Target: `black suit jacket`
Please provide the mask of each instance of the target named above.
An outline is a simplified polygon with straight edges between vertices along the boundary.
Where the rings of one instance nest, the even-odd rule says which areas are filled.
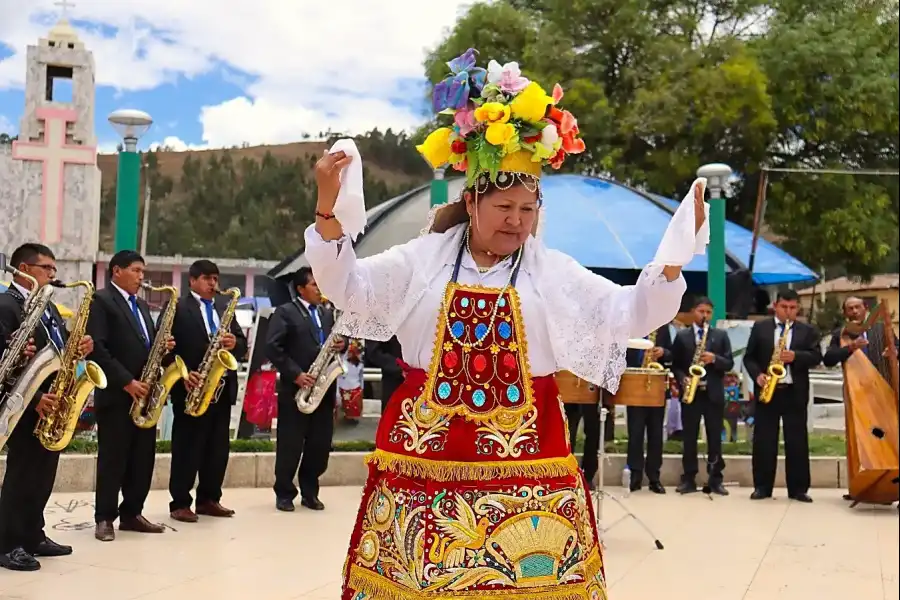
[[[189,371],[198,371],[209,344],[210,339],[199,303],[189,290],[178,300],[171,333],[176,345],[174,349],[163,362],[165,366],[171,363],[176,355],[181,357]],[[224,378],[224,386],[218,402],[234,405],[237,399],[238,380],[236,371],[228,371]],[[236,338],[236,346],[230,351],[238,362],[245,359],[248,348],[248,342],[236,319],[232,319],[229,330]],[[183,411],[187,393],[184,382],[180,380],[172,388],[170,396],[175,410]],[[215,308],[221,323],[221,317],[228,305],[230,298],[216,297]],[[160,314],[159,319],[163,319],[168,302]],[[159,328],[159,320],[155,327]]]
[[[704,366],[707,374],[705,379],[707,391],[711,401],[725,403],[723,378],[733,367],[734,363],[730,341],[725,331],[710,327],[706,342],[706,350],[714,354],[715,358],[712,363]],[[680,386],[689,376],[688,372],[695,353],[697,342],[693,325],[678,331],[672,346],[672,369]]]
[[[665,366],[670,366],[672,359],[672,342],[669,330],[669,326],[666,325],[657,329],[655,345],[663,349],[663,355],[657,362],[661,363]],[[645,351],[637,349],[628,349],[626,352],[626,363],[628,367],[637,368],[641,367]]]
[[[804,403],[807,401],[809,392],[809,371],[823,361],[819,346],[820,336],[813,326],[800,322],[793,323],[790,343],[787,348],[795,353],[794,362],[788,365],[795,390]],[[758,398],[760,390],[755,381],[759,375],[766,372],[774,351],[776,324],[774,318],[755,322],[751,330],[743,362],[753,382],[756,397]]]
[[[95,393],[95,405],[99,408],[118,405],[131,406],[132,398],[123,388],[133,380],[139,379],[149,355],[149,350],[144,341],[143,334],[128,302],[117,289],[111,285],[96,292],[91,308],[86,332],[94,339],[94,351],[89,358],[95,362],[103,369],[108,381],[107,387]],[[156,328],[151,316],[149,306],[143,299],[137,298],[137,304],[147,329],[151,345],[156,338]]]
[[[24,298],[11,284],[7,291],[0,295],[0,331],[4,331],[5,337],[13,335],[22,323]],[[35,345],[38,353],[50,342],[49,333],[43,325],[38,325],[33,335]],[[51,301],[48,305],[48,309],[56,322],[64,343],[68,341],[68,333],[66,329],[65,322],[55,305]],[[49,377],[41,388],[41,392],[47,392],[55,377]],[[32,405],[40,397],[39,393],[32,399]]]
[[[381,369],[382,376],[381,387],[382,401],[387,402],[396,389],[401,385],[404,379],[402,370],[396,360],[402,358],[402,350],[398,337],[394,336],[385,342],[371,340],[367,340],[365,350],[365,360],[367,364]]]
[[[265,350],[266,357],[270,360],[280,374],[278,388],[279,392],[291,396],[295,395],[298,389],[294,382],[297,377],[308,370],[321,350],[316,326],[310,313],[298,299],[277,308],[269,320]],[[333,312],[320,306],[319,311],[324,337],[329,337],[334,324]]]

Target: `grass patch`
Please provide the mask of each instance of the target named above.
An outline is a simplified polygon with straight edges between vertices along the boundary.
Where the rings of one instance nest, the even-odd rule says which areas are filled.
[[[812,433],[809,438],[810,456],[842,457],[846,455],[845,437],[835,434]],[[231,441],[231,453],[266,453],[275,451],[275,441],[259,439],[242,440]],[[374,450],[374,442],[365,440],[355,441],[336,441],[333,447],[335,451],[346,452],[368,452]],[[64,452],[71,454],[95,454],[97,450],[97,441],[75,438]],[[752,454],[752,444],[745,440],[723,443],[723,455],[743,455],[748,456]],[[606,444],[606,453],[625,454],[627,447],[627,439],[619,438]],[[678,441],[665,441],[663,453],[680,455],[682,451],[682,443]],[[171,453],[171,441],[157,441],[157,453]],[[583,450],[583,437],[579,437],[576,443],[576,453]],[[705,444],[701,441],[698,446],[700,454],[705,452]],[[779,453],[783,455],[783,444],[779,449]]]

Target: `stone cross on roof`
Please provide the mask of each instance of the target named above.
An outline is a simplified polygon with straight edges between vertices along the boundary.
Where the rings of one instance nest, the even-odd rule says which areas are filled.
[[[67,20],[68,16],[68,8],[74,7],[75,4],[66,0],[60,0],[54,3],[55,6],[59,6],[61,9],[60,20]]]

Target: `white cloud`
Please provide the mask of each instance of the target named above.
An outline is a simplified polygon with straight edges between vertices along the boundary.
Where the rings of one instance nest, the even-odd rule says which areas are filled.
[[[189,150],[200,150],[207,149],[208,146],[204,145],[191,144],[184,141],[176,136],[167,136],[160,142],[152,142],[149,146],[149,150],[156,151],[161,148],[177,152],[181,152]]]
[[[7,118],[4,115],[0,114],[0,133],[6,133],[12,135],[16,129],[11,121]]]
[[[345,0],[337,4],[276,0],[130,0],[126,2],[80,0],[72,16],[98,25],[79,34],[95,55],[98,84],[125,90],[147,90],[180,76],[191,77],[226,66],[249,76],[229,79],[243,83],[243,95],[203,109],[204,142],[215,145],[296,140],[299,132],[315,133],[328,128],[356,133],[376,126],[410,127],[422,118],[380,99],[396,94],[396,82],[422,77],[422,63],[427,49],[435,46],[467,0],[392,0],[388,2]],[[23,5],[19,0],[0,0],[0,40],[16,50],[15,56],[0,62],[0,88],[23,86],[25,48],[46,32],[53,0],[32,0]]]

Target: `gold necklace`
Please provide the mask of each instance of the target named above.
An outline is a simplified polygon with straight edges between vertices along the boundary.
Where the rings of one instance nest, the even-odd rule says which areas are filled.
[[[483,267],[479,266],[475,260],[474,254],[471,249],[470,244],[470,228],[467,228],[465,235],[465,240],[466,248],[476,266],[477,270],[481,274],[487,273],[493,267],[507,259],[509,255],[499,258],[496,264],[488,267]],[[485,252],[489,256],[496,256],[489,251]]]

